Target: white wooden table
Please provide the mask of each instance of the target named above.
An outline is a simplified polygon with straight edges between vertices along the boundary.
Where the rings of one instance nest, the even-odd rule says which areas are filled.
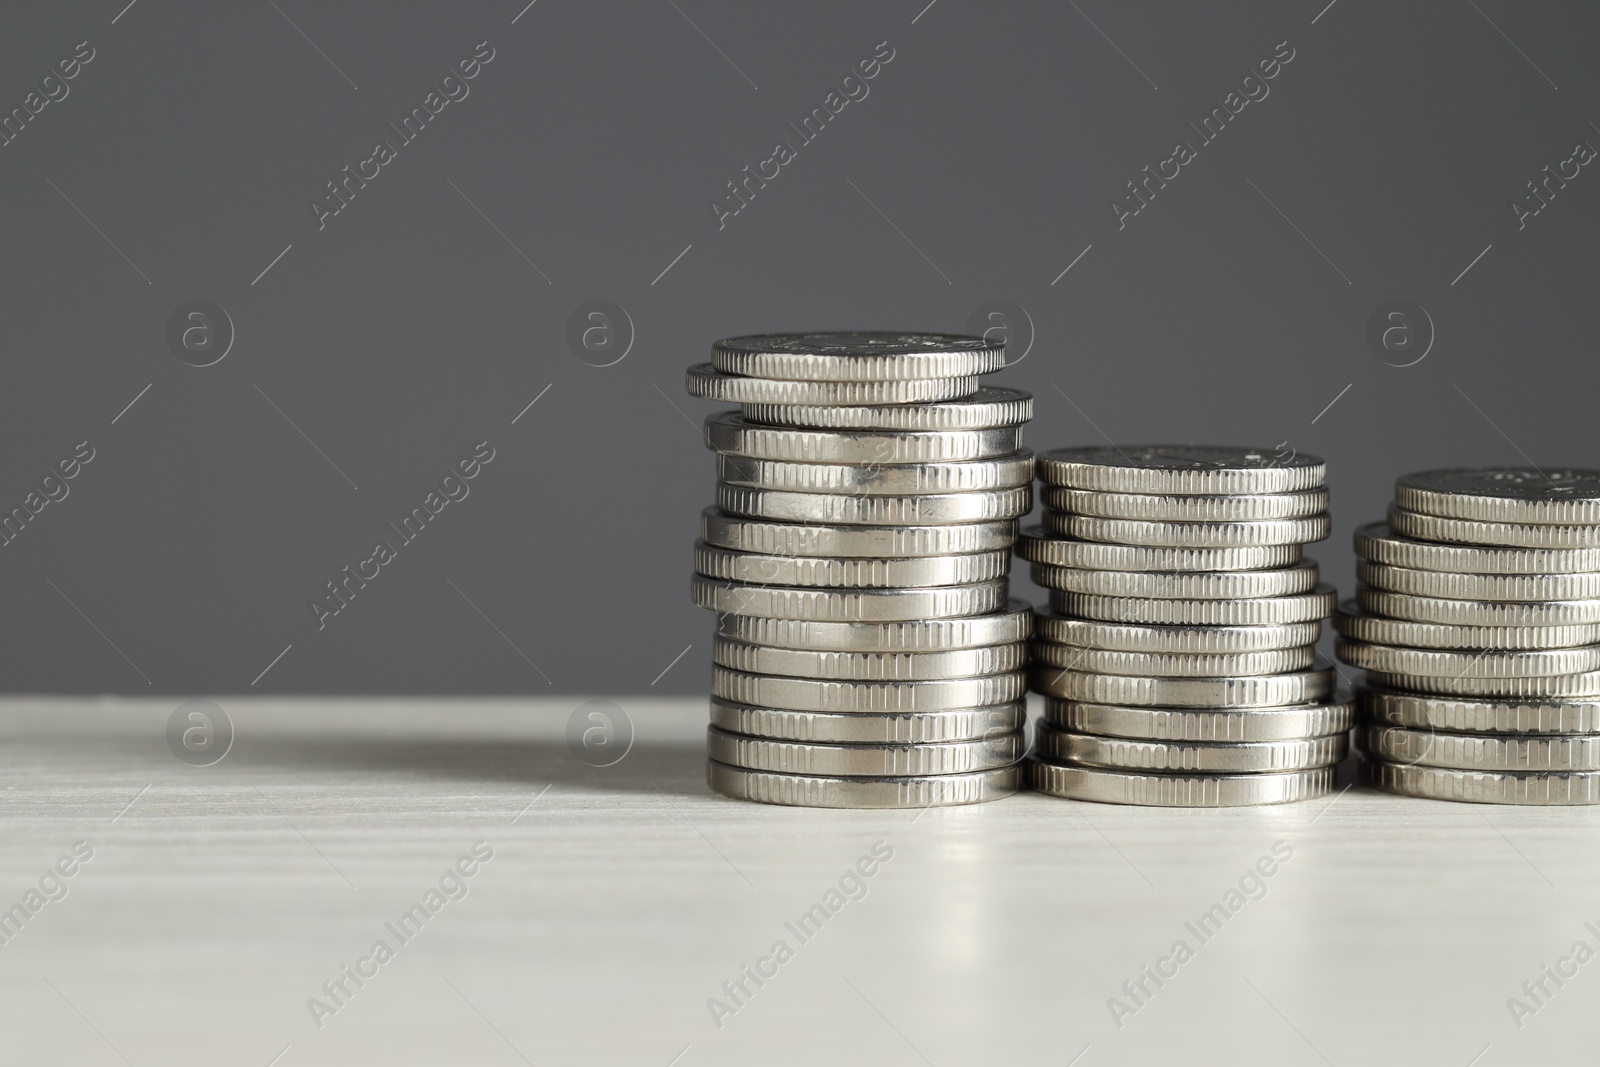
[[[178,700],[12,700],[0,706],[0,909],[24,906],[0,951],[1,1060],[26,1065],[599,1064],[1157,1064],[1592,1064],[1600,1034],[1600,964],[1567,956],[1578,940],[1600,951],[1600,811],[1476,807],[1406,800],[1353,789],[1336,799],[1275,808],[1196,812],[1079,805],[1036,796],[926,813],[785,809],[729,801],[703,786],[703,701],[618,698],[638,729],[633,750],[615,767],[590,769],[568,753],[563,728],[578,700],[222,700],[238,731],[232,751],[214,767],[189,767],[170,754],[162,731]],[[877,846],[879,861],[804,942],[789,928]],[[1535,1002],[1521,988],[1547,964],[1576,973]],[[1231,901],[1243,902],[1203,941],[1186,924]],[[1122,988],[1149,964],[1174,974],[1132,1000]],[[403,941],[390,927],[416,903],[428,918]],[[434,912],[427,894],[462,856],[471,877],[446,878]],[[1279,856],[1269,879],[1245,877],[1277,844]],[[1506,1001],[1515,995],[1536,1009],[1515,1023]],[[1193,954],[1180,964],[1168,952],[1182,939]],[[768,970],[759,987],[741,972],[746,965]],[[709,998],[736,1009],[714,1023]],[[1113,1020],[1109,997],[1137,1010]],[[744,979],[737,1002],[722,985]],[[358,987],[343,966],[369,972]]]

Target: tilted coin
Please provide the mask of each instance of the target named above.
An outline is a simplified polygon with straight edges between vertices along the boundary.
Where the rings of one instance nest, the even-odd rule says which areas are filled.
[[[1423,570],[1484,574],[1550,574],[1600,571],[1600,549],[1513,548],[1457,544],[1412,540],[1394,535],[1386,522],[1361,526],[1354,533],[1355,552],[1360,558],[1395,566]]]
[[[1421,622],[1479,626],[1554,626],[1600,623],[1600,600],[1575,600],[1540,602],[1502,602],[1425,597],[1358,586],[1356,600],[1364,611],[1378,615]]]
[[[1326,511],[1330,496],[1325,488],[1292,493],[1217,496],[1173,494],[1137,494],[1078,489],[1046,485],[1040,489],[1040,499],[1045,507],[1069,513],[1121,519],[1181,521],[1242,521],[1309,517]]]
[[[1539,805],[1586,805],[1600,803],[1600,772],[1502,772],[1437,768],[1392,763],[1380,760],[1364,760],[1363,766],[1366,779],[1376,787],[1392,793],[1420,798],[1475,803]]]
[[[878,405],[950,400],[970,395],[979,389],[979,379],[974,376],[896,381],[799,381],[749,377],[718,372],[710,362],[689,367],[686,380],[688,394],[698,398],[745,404],[806,405]]]
[[[1027,645],[1022,642],[967,649],[917,652],[851,652],[787,649],[737,642],[720,636],[714,644],[713,659],[717,664],[745,672],[809,678],[848,680],[920,680],[969,677],[1019,671],[1027,662]]]
[[[1283,649],[1315,644],[1321,633],[1321,621],[1302,622],[1263,626],[1181,626],[1116,623],[1068,617],[1040,612],[1035,621],[1035,631],[1040,639],[1061,645],[1141,652],[1210,654],[1249,652]]]
[[[916,618],[905,621],[825,621],[719,614],[716,620],[718,636],[749,643],[804,650],[832,650],[858,652],[901,651],[939,651],[1007,644],[1026,639],[1031,632],[1032,612],[1023,600],[1013,600],[991,613],[952,618]]]
[[[852,682],[793,678],[745,673],[714,666],[712,695],[737,703],[805,711],[864,712],[912,711],[985,706],[1021,699],[1027,688],[1021,672],[970,678],[898,682]]]
[[[1442,696],[1402,692],[1368,686],[1357,690],[1357,699],[1362,715],[1370,721],[1391,725],[1459,732],[1493,732],[1519,734],[1600,734],[1600,699],[1498,699]]]
[[[901,589],[837,590],[766,586],[729,582],[692,575],[691,600],[698,606],[721,613],[791,619],[849,622],[888,622],[979,615],[998,610],[1008,599],[1008,579],[964,585]]]
[[[1177,742],[1108,737],[1064,731],[1042,722],[1036,730],[1036,749],[1044,759],[1076,765],[1127,770],[1225,774],[1299,771],[1338,764],[1348,752],[1348,737],[1341,735],[1303,739],[1250,742]]]
[[[1027,748],[1021,731],[976,740],[906,744],[836,744],[765,739],[729,733],[712,726],[708,728],[708,756],[716,762],[730,766],[781,773],[828,776],[913,776],[968,773],[1001,768],[1016,764]]]
[[[1264,707],[1315,702],[1329,695],[1334,690],[1334,673],[1330,668],[1264,676],[1215,678],[1157,678],[1093,673],[1035,665],[1029,672],[1029,689],[1044,695],[1094,703],[1140,706],[1232,708]]]
[[[1045,512],[1044,529],[1058,536],[1122,544],[1190,548],[1219,548],[1310,543],[1326,539],[1331,528],[1329,515],[1325,514],[1305,518],[1240,522],[1176,522],[1112,519],[1091,516]]]
[[[695,543],[694,559],[696,571],[706,577],[753,584],[837,588],[899,588],[962,585],[1005,577],[1009,572],[1009,554],[1003,551],[969,554],[894,559],[806,557],[732,551],[700,542]]]
[[[1409,511],[1391,505],[1388,511],[1388,526],[1402,537],[1427,541],[1454,542],[1482,546],[1569,550],[1586,550],[1600,548],[1600,525],[1568,525],[1492,522],[1440,517]]]
[[[1600,646],[1595,645],[1564,649],[1534,650],[1499,650],[1457,651],[1401,647],[1341,639],[1336,644],[1336,654],[1343,661],[1357,668],[1401,674],[1457,678],[1502,679],[1532,678],[1571,674],[1600,669]]]
[[[1591,735],[1528,737],[1504,737],[1486,734],[1464,735],[1383,725],[1367,725],[1361,732],[1363,749],[1374,757],[1401,764],[1474,770],[1535,772],[1600,771],[1600,736]]]
[[[743,404],[742,409],[745,419],[756,423],[825,429],[934,430],[983,429],[1020,426],[1031,420],[1033,409],[1033,396],[1023,390],[986,386],[961,399],[938,402],[847,405]]]
[[[1067,799],[1146,806],[1187,807],[1231,807],[1284,803],[1314,798],[1330,792],[1334,781],[1334,768],[1326,767],[1297,772],[1229,775],[1191,775],[1151,772],[1134,772],[1064,765],[1031,758],[1027,763],[1029,783],[1039,792]]]
[[[1016,554],[1026,561],[1077,568],[1131,571],[1206,572],[1272,568],[1291,565],[1301,559],[1301,545],[1271,545],[1224,548],[1182,548],[1155,546],[1120,545],[1045,535],[1044,526],[1034,525],[1023,529],[1016,546]]]
[[[1164,600],[1101,596],[1052,590],[1049,595],[1050,608],[1059,614],[1103,621],[1166,625],[1239,626],[1276,625],[1317,620],[1329,617],[1334,611],[1337,595],[1332,586],[1323,583],[1308,593],[1279,597],[1227,600],[1170,599]]]
[[[1325,483],[1326,465],[1318,456],[1292,455],[1284,460],[1274,450],[1197,445],[1107,445],[1053,450],[1039,455],[1038,476],[1046,484],[1111,492],[1204,495],[1229,495],[1295,492],[1318,488]]]
[[[1366,613],[1354,599],[1343,601],[1334,617],[1334,627],[1343,636],[1358,641],[1408,647],[1465,649],[1557,649],[1600,643],[1600,624],[1529,626],[1498,626],[1433,623],[1383,617]]]
[[[1596,671],[1549,677],[1513,678],[1486,678],[1430,676],[1368,670],[1368,683],[1397,690],[1461,696],[1538,698],[1557,697],[1585,697],[1600,696],[1600,671]]]
[[[725,412],[709,416],[704,424],[708,446],[715,451],[738,456],[779,461],[892,465],[934,462],[950,462],[996,458],[1013,454],[1021,448],[1021,426],[979,430],[889,431],[849,431],[802,429],[768,426],[748,422],[737,412]]]
[[[724,373],[788,380],[817,381],[888,381],[958,377],[992,373],[1005,365],[1004,344],[968,335],[874,331],[763,334],[727,338],[714,342],[712,364]]]
[[[1274,597],[1303,593],[1317,587],[1319,572],[1315,561],[1305,560],[1290,566],[1265,570],[1206,572],[1166,572],[1094,570],[1054,566],[1036,563],[1031,566],[1031,577],[1035,583],[1045,588],[1093,595],[1163,599],[1194,599],[1215,600]]]
[[[1354,706],[1348,695],[1330,702],[1255,709],[1194,709],[1122,706],[1046,698],[1044,721],[1062,729],[1105,736],[1116,736],[1156,740],[1210,742],[1249,742],[1291,740],[1347,733],[1353,723]]]
[[[1032,646],[1032,661],[1040,665],[1107,674],[1199,678],[1279,674],[1307,669],[1313,665],[1317,652],[1313,646],[1249,652],[1198,654],[1121,651],[1070,646],[1036,640]]]
[[[720,483],[751,488],[792,492],[879,495],[933,494],[1006,489],[1029,485],[1032,477],[1033,455],[1026,449],[998,459],[961,462],[900,465],[868,465],[778,462],[718,454],[717,473]]]
[[[1506,574],[1456,573],[1405,568],[1362,560],[1357,560],[1357,579],[1375,588],[1413,595],[1463,600],[1522,601],[1556,601],[1600,598],[1600,573]]]
[[[702,510],[701,539],[720,548],[788,556],[865,558],[900,558],[966,554],[1008,549],[1016,536],[1014,520],[978,523],[925,526],[869,526],[774,522],[729,515],[713,507]]]
[[[975,740],[1019,731],[1027,724],[1026,700],[985,707],[916,712],[862,713],[812,712],[754,707],[711,698],[710,717],[712,725],[737,734],[805,742],[918,744],[933,742]]]
[[[865,496],[818,493],[791,493],[718,485],[717,498],[720,510],[732,514],[783,521],[808,522],[850,525],[905,525],[956,524],[1015,519],[1031,509],[1031,487],[1025,486],[1000,490],[902,496]]]
[[[1444,517],[1491,522],[1554,524],[1600,524],[1600,470],[1564,468],[1486,468],[1424,471],[1398,477],[1395,490],[1395,504],[1407,510]]]
[[[1012,795],[1020,789],[1024,778],[1021,764],[976,773],[887,778],[861,778],[810,776],[746,770],[707,760],[707,784],[713,791],[736,799],[781,805],[832,808],[893,808],[912,809],[988,802]]]

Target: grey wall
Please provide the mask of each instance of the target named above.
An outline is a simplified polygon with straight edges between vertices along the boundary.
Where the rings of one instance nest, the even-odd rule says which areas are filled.
[[[1592,318],[1600,177],[1587,166],[1523,229],[1507,202],[1582,141],[1600,147],[1595,9],[1579,4],[1442,3],[1010,4],[909,0],[891,4],[571,3],[459,3],[197,3],[8,5],[0,19],[0,107],[18,107],[54,63],[87,39],[95,56],[0,154],[4,375],[0,404],[0,504],[15,506],[83,440],[95,456],[0,554],[4,690],[98,692],[694,692],[706,686],[710,620],[686,599],[696,515],[712,496],[713,461],[691,423],[715,408],[684,396],[681,373],[720,335],[791,328],[963,329],[979,304],[1001,298],[1026,309],[1035,334],[1028,357],[998,380],[1038,394],[1032,446],[1183,439],[1297,448],[1327,457],[1334,494],[1335,537],[1315,552],[1342,589],[1351,586],[1350,529],[1380,515],[1397,472],[1446,464],[1597,464]],[[320,632],[307,602],[485,439],[496,458]],[[372,145],[483,40],[494,60],[322,230],[307,201]],[[1426,359],[1401,369],[1378,359],[1363,336],[1372,310],[1397,297],[1424,307],[1437,332]],[[195,297],[225,308],[237,335],[225,359],[206,368],[179,361],[165,338],[169,315]],[[637,336],[619,364],[593,367],[568,350],[567,319],[591,298],[624,307]],[[787,131],[883,40],[895,57],[809,146]],[[720,230],[708,200],[784,138],[798,157]],[[1210,145],[1191,130],[1285,40],[1295,57]],[[1197,157],[1120,230],[1107,201],[1184,139]]]

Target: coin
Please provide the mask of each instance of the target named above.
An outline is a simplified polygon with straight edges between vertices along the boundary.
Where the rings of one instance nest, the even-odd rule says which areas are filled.
[[[1175,522],[1111,519],[1089,516],[1048,512],[1044,516],[1044,529],[1058,536],[1121,544],[1192,548],[1222,548],[1309,543],[1325,539],[1330,532],[1330,518],[1325,514],[1306,518],[1241,522]]]
[[[810,381],[886,381],[959,377],[992,373],[1005,365],[1004,345],[968,335],[881,332],[754,334],[720,340],[712,348],[713,365],[721,372],[765,378]]]
[[[1123,597],[1109,597],[1052,590],[1049,595],[1051,609],[1060,614],[1105,621],[1169,625],[1213,625],[1236,626],[1277,625],[1322,619],[1332,615],[1338,597],[1332,586],[1323,583],[1308,593],[1280,597],[1228,600],[1195,600],[1191,599],[1151,600]]]
[[[1023,730],[1027,719],[1025,699],[987,707],[899,713],[832,713],[763,708],[710,699],[711,724],[732,733],[796,741],[843,743],[921,743],[972,740]]]
[[[1279,674],[1311,668],[1316,655],[1315,648],[1309,645],[1296,648],[1227,653],[1167,653],[1109,650],[1057,644],[1036,640],[1032,646],[1032,660],[1039,665],[1108,674],[1200,678]]]
[[[1336,644],[1336,655],[1343,661],[1357,668],[1408,675],[1439,676],[1467,679],[1507,679],[1558,676],[1600,669],[1600,644],[1566,649],[1453,651],[1400,647],[1341,639]]]
[[[1424,471],[1402,476],[1396,481],[1395,504],[1402,509],[1431,515],[1487,522],[1555,524],[1600,524],[1600,470],[1561,468],[1485,468]]]
[[[1131,571],[1213,572],[1271,568],[1291,565],[1301,559],[1301,545],[1244,546],[1231,548],[1187,548],[1123,545],[1046,536],[1043,526],[1033,525],[1023,529],[1016,545],[1017,556],[1030,562],[1080,568]]]
[[[808,776],[746,770],[707,760],[707,784],[713,791],[737,799],[782,805],[833,808],[921,808],[979,803],[997,800],[1013,794],[1022,786],[1022,765],[966,774],[884,778],[860,778]]]
[[[695,570],[706,577],[746,583],[790,586],[858,588],[901,588],[957,585],[1001,579],[1009,574],[1009,554],[1003,551],[969,554],[895,559],[804,557],[733,551],[699,542],[695,544]]]
[[[1586,550],[1600,548],[1600,525],[1568,525],[1491,522],[1439,517],[1408,511],[1391,505],[1388,511],[1388,525],[1396,533],[1404,537],[1428,541],[1459,542],[1473,545],[1568,550]]]
[[[898,558],[969,554],[1009,548],[1015,536],[1014,520],[979,523],[926,526],[853,526],[771,522],[728,515],[713,507],[702,511],[701,536],[706,543],[720,548],[788,556],[867,558]]]
[[[1600,623],[1600,600],[1579,600],[1540,602],[1494,602],[1425,597],[1359,586],[1356,599],[1362,609],[1372,614],[1421,622],[1476,626],[1558,626]]]
[[[1214,572],[1158,572],[1078,569],[1036,563],[1031,566],[1031,577],[1036,584],[1049,589],[1104,596],[1212,600],[1276,597],[1307,592],[1318,585],[1318,568],[1315,561],[1306,560],[1287,567],[1258,570]]]
[[[1021,698],[1027,689],[1021,672],[970,678],[898,682],[850,682],[796,678],[751,674],[714,666],[712,695],[737,703],[805,711],[856,712],[900,712],[978,707],[1009,702]]]
[[[1331,702],[1252,709],[1198,709],[1124,706],[1046,698],[1044,721],[1059,728],[1083,733],[1157,740],[1214,742],[1247,742],[1289,740],[1346,733],[1353,722],[1354,705],[1347,694]]]
[[[967,677],[1015,672],[1027,665],[1027,646],[1023,642],[966,649],[913,652],[848,652],[776,648],[739,642],[719,637],[714,644],[713,659],[717,664],[745,672],[820,679],[859,680],[920,680]]]
[[[717,455],[717,472],[720,483],[751,488],[792,492],[885,495],[933,494],[1006,489],[1030,485],[1034,455],[1025,449],[1005,458],[954,463],[935,463],[892,466],[780,462],[723,455]]]
[[[886,465],[990,459],[1014,454],[1021,446],[1021,427],[1009,427],[984,430],[888,431],[849,431],[801,429],[767,426],[747,422],[738,412],[725,412],[708,416],[704,426],[709,447],[718,452],[759,459],[800,462],[872,464]]]
[[[1600,699],[1500,699],[1441,696],[1394,691],[1368,686],[1357,691],[1357,699],[1363,716],[1370,721],[1392,725],[1460,732],[1493,732],[1519,734],[1600,734]]]
[[[1295,772],[1230,775],[1187,775],[1147,772],[1133,772],[1068,766],[1032,759],[1027,762],[1029,782],[1038,791],[1062,798],[1107,803],[1177,807],[1233,807],[1291,802],[1319,797],[1331,791],[1335,771],[1330,767]]]
[[[717,371],[710,362],[689,367],[686,378],[688,393],[697,398],[745,404],[808,405],[877,405],[949,400],[969,396],[980,387],[976,376],[885,381],[808,381],[761,378],[727,374]]]
[[[1031,488],[1027,486],[1001,490],[903,496],[863,496],[820,493],[791,493],[718,485],[717,504],[726,513],[773,520],[851,525],[917,525],[958,524],[1013,519],[1027,513],[1031,506]]]
[[[1109,492],[1208,495],[1229,495],[1298,492],[1323,486],[1326,466],[1319,457],[1298,454],[1282,461],[1272,450],[1193,445],[1110,445],[1060,449],[1040,454],[1037,476],[1048,484]]]
[[[1248,742],[1177,742],[1108,737],[1064,731],[1042,722],[1037,730],[1037,751],[1043,759],[1076,765],[1125,770],[1227,774],[1299,771],[1338,764],[1348,752],[1348,739],[1343,734],[1317,738]]]
[[[1266,707],[1317,702],[1334,691],[1334,675],[1331,668],[1263,676],[1211,678],[1156,678],[1083,672],[1036,665],[1029,671],[1029,688],[1044,695],[1094,703],[1140,706],[1230,708]]]
[[[717,617],[717,635],[735,640],[783,648],[858,652],[939,651],[1007,644],[1026,639],[1031,631],[1032,613],[1026,601],[1012,600],[994,613],[955,618],[919,618],[908,621],[821,621],[722,614]]]
[[[975,740],[910,744],[831,744],[746,737],[709,726],[708,731],[708,756],[715,762],[741,768],[791,774],[831,776],[914,776],[976,772],[1012,766],[1023,756],[1026,746],[1022,731]]]
[[[1032,418],[1033,399],[1031,394],[1018,389],[984,386],[969,396],[956,400],[911,404],[900,403],[869,405],[812,405],[747,403],[742,406],[743,416],[750,422],[824,429],[932,430],[981,429],[1021,426]]]
[[[1468,649],[1555,649],[1600,643],[1600,624],[1541,626],[1483,626],[1420,622],[1382,617],[1365,613],[1355,599],[1343,601],[1334,617],[1334,627],[1342,635],[1356,641],[1410,647]]]
[[[1268,626],[1177,626],[1112,623],[1040,613],[1035,620],[1035,631],[1042,640],[1058,644],[1115,650],[1160,653],[1238,653],[1290,648],[1313,644],[1320,638],[1321,621],[1301,622]]]
[[[1525,737],[1505,737],[1486,734],[1463,735],[1393,726],[1369,725],[1362,730],[1362,747],[1374,757],[1401,764],[1474,770],[1539,772],[1600,771],[1600,735]]]
[[[1165,495],[1123,493],[1069,488],[1046,485],[1040,489],[1040,499],[1045,507],[1069,513],[1121,519],[1181,521],[1243,521],[1310,517],[1328,509],[1329,493],[1323,488],[1292,493],[1216,496],[1169,494]]]
[[[836,590],[760,586],[692,576],[691,595],[695,604],[716,612],[777,618],[848,622],[870,621],[885,622],[980,615],[997,610],[1008,600],[1008,580],[1004,578],[976,584],[904,589]]]
[[[1379,589],[1421,596],[1465,600],[1520,601],[1562,601],[1600,598],[1600,573],[1506,574],[1457,573],[1413,569],[1357,560],[1357,579]]]
[[[1492,574],[1544,574],[1600,571],[1600,549],[1573,549],[1507,548],[1451,544],[1410,540],[1393,535],[1387,523],[1363,525],[1354,532],[1355,551],[1359,557],[1375,562],[1421,570]]]
[[[1583,805],[1600,803],[1600,772],[1498,772],[1413,766],[1366,759],[1363,763],[1365,777],[1370,783],[1388,792],[1421,798],[1477,803],[1543,805]]]
[[[1462,696],[1537,698],[1552,697],[1583,697],[1600,696],[1600,671],[1588,672],[1551,677],[1513,678],[1486,678],[1425,676],[1392,672],[1369,671],[1367,676],[1370,683],[1398,690]]]

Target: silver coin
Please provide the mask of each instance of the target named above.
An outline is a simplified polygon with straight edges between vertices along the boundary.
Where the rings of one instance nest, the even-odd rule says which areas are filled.
[[[1360,558],[1395,566],[1421,570],[1487,574],[1550,574],[1600,571],[1600,549],[1573,549],[1507,548],[1452,544],[1411,540],[1396,536],[1385,522],[1361,526],[1354,533],[1355,552]]]
[[[1344,662],[1361,669],[1401,674],[1469,679],[1500,679],[1533,678],[1572,674],[1600,669],[1600,644],[1575,648],[1538,650],[1514,650],[1484,649],[1476,651],[1457,651],[1401,647],[1342,639],[1336,643],[1336,655]]]
[[[1140,771],[1228,774],[1301,771],[1338,764],[1348,752],[1348,739],[1344,734],[1317,738],[1251,742],[1177,742],[1108,737],[1064,731],[1042,722],[1036,730],[1036,751],[1046,760],[1081,766]]]
[[[1247,652],[1219,653],[1167,653],[1109,650],[1057,644],[1036,640],[1032,643],[1032,661],[1043,666],[1117,675],[1145,675],[1167,678],[1210,678],[1280,674],[1310,669],[1317,655],[1314,646]]]
[[[717,635],[747,643],[806,650],[832,650],[854,652],[939,651],[1007,644],[1026,639],[1031,631],[1032,613],[1025,601],[1013,600],[993,613],[956,618],[919,618],[907,621],[822,621],[721,614],[716,617]]]
[[[1285,773],[1261,773],[1237,775],[1189,775],[1149,772],[1136,772],[1069,766],[1032,759],[1027,762],[1029,783],[1039,792],[1067,799],[1146,806],[1217,808],[1285,803],[1309,799],[1329,793],[1334,782],[1334,768],[1328,767]]]
[[[719,373],[710,362],[689,367],[686,378],[687,392],[697,398],[744,404],[805,405],[880,405],[952,400],[974,394],[981,384],[976,376],[896,381],[798,381],[751,377]]]
[[[1366,613],[1354,599],[1343,601],[1334,617],[1334,627],[1341,635],[1356,641],[1416,648],[1483,649],[1553,649],[1600,644],[1600,624],[1536,626],[1490,626],[1432,623],[1382,617]]]
[[[1549,677],[1517,678],[1481,678],[1428,676],[1391,672],[1368,671],[1367,678],[1371,684],[1397,690],[1446,695],[1519,698],[1584,697],[1600,696],[1600,671]]]
[[[873,495],[935,494],[1008,489],[1031,484],[1034,455],[1025,449],[1009,457],[968,462],[901,465],[864,465],[778,462],[718,454],[717,475],[721,483],[757,489],[792,492]]]
[[[1118,519],[1178,521],[1246,521],[1310,517],[1326,511],[1329,500],[1328,490],[1322,488],[1293,493],[1217,496],[1170,494],[1137,494],[1078,489],[1046,485],[1039,492],[1043,506],[1062,512]]]
[[[1027,689],[1022,672],[972,678],[946,679],[906,682],[847,682],[751,674],[714,666],[712,695],[736,703],[805,711],[853,712],[901,712],[977,707],[1010,702],[1022,698]]]
[[[1379,589],[1421,596],[1463,600],[1520,601],[1562,601],[1600,598],[1600,573],[1514,574],[1483,574],[1420,570],[1358,560],[1356,570],[1357,580]]]
[[[996,522],[926,526],[853,526],[772,522],[728,515],[712,507],[702,511],[701,538],[708,544],[727,549],[790,556],[862,558],[903,558],[969,554],[1010,548],[1015,536],[1015,522],[1009,519]]]
[[[1265,676],[1213,678],[1160,678],[1091,673],[1036,665],[1029,672],[1029,689],[1044,695],[1085,702],[1137,706],[1228,708],[1267,707],[1318,702],[1334,691],[1334,672],[1328,668]]]
[[[715,580],[694,574],[690,590],[695,605],[721,613],[789,619],[848,622],[890,622],[980,615],[999,610],[1008,600],[1008,581],[1004,579],[966,585],[904,589],[836,590],[764,586]]]
[[[1267,626],[1178,626],[1113,623],[1068,617],[1040,612],[1035,621],[1035,632],[1041,640],[1063,645],[1138,652],[1210,654],[1264,651],[1315,644],[1321,633],[1321,621],[1301,622]]]
[[[1586,805],[1600,803],[1600,772],[1498,772],[1424,767],[1391,763],[1379,760],[1363,760],[1364,774],[1370,784],[1392,793],[1421,798],[1474,803],[1535,805]]]
[[[1058,536],[1128,545],[1142,545],[1185,548],[1223,548],[1311,543],[1325,539],[1330,531],[1330,517],[1325,514],[1306,518],[1241,522],[1196,522],[1192,523],[1113,519],[1090,516],[1045,512],[1044,529]]]
[[[707,417],[704,430],[709,447],[718,452],[751,458],[798,462],[875,464],[886,465],[977,460],[1003,457],[1017,452],[1021,448],[1022,427],[1008,427],[983,430],[889,431],[850,431],[799,429],[749,423],[737,412],[724,412]]]
[[[1045,588],[1092,595],[1165,599],[1223,600],[1286,596],[1310,591],[1318,585],[1319,570],[1315,561],[1304,560],[1288,567],[1260,570],[1211,572],[1159,572],[1080,569],[1035,563],[1030,568],[1032,581]]]
[[[1229,548],[1183,548],[1124,545],[1047,536],[1042,525],[1033,525],[1023,529],[1016,545],[1017,556],[1030,562],[1086,569],[1177,572],[1210,572],[1273,568],[1291,565],[1301,560],[1301,545],[1248,546]]]
[[[787,493],[719,484],[717,491],[718,507],[729,514],[783,521],[851,525],[919,525],[960,524],[1015,519],[1031,509],[1031,486],[998,490],[904,496],[863,496],[820,493]]]
[[[1452,734],[1394,726],[1368,725],[1361,730],[1362,748],[1373,757],[1400,764],[1473,770],[1537,772],[1600,771],[1600,736],[1590,735],[1530,737]]]
[[[1600,470],[1563,468],[1484,468],[1425,471],[1402,476],[1396,481],[1395,504],[1402,509],[1439,516],[1489,522],[1553,524],[1600,524]]]
[[[971,554],[894,559],[803,557],[734,551],[712,546],[696,541],[694,556],[695,571],[709,578],[753,584],[834,588],[903,588],[960,585],[1004,578],[1009,572],[1009,554],[1003,551]]]
[[[788,380],[817,381],[888,381],[958,377],[992,373],[1005,366],[1004,345],[968,335],[883,332],[830,332],[752,335],[722,339],[713,344],[712,364],[724,373]]]
[[[1059,614],[1103,621],[1186,626],[1252,626],[1307,622],[1329,617],[1334,611],[1337,595],[1332,586],[1324,584],[1307,593],[1280,597],[1228,600],[1147,600],[1125,597],[1109,597],[1052,590],[1049,594],[1050,608]]]
[[[1600,548],[1600,525],[1569,525],[1490,522],[1433,516],[1405,510],[1392,505],[1388,510],[1388,526],[1402,537],[1426,541],[1453,542],[1482,546],[1569,550],[1586,550]]]
[[[1372,614],[1420,622],[1475,626],[1558,626],[1600,623],[1600,600],[1577,600],[1542,602],[1495,602],[1426,597],[1358,586],[1356,599],[1361,609]]]
[[[1026,744],[1022,730],[976,740],[909,744],[832,744],[756,738],[729,733],[712,726],[708,728],[708,756],[715,762],[746,769],[805,775],[896,777],[967,773],[1003,768],[1014,764],[1024,755]]]
[[[910,809],[971,804],[992,801],[1013,795],[1023,786],[1022,764],[977,773],[891,778],[857,778],[810,776],[746,770],[707,760],[707,782],[712,791],[737,799],[781,805],[829,808],[895,808]]]
[[[733,641],[719,636],[714,643],[713,660],[716,664],[744,672],[818,679],[904,681],[958,678],[1016,672],[1027,663],[1027,645],[1023,642],[966,649],[913,652],[848,652],[776,648]]]
[[[832,743],[914,744],[974,740],[1023,730],[1028,719],[1025,699],[988,707],[900,713],[834,713],[762,708],[711,698],[710,717],[712,725],[733,733],[784,740]]]
[[[1516,734],[1600,734],[1600,699],[1576,698],[1561,700],[1469,698],[1407,693],[1368,686],[1357,690],[1357,700],[1364,719],[1383,724],[1458,732],[1492,732]]]
[[[1202,495],[1239,495],[1305,491],[1323,486],[1327,466],[1318,456],[1293,455],[1283,460],[1274,450],[1195,445],[1110,445],[1060,449],[1040,454],[1037,475],[1046,484],[1111,492]]]
[[[1254,742],[1288,740],[1344,734],[1352,727],[1355,706],[1348,695],[1330,702],[1257,709],[1230,709],[1220,710],[1122,706],[1046,698],[1044,721],[1060,728],[1083,733],[1154,740],[1208,742]]]
[[[1033,395],[1021,390],[985,385],[969,396],[943,402],[845,405],[743,404],[743,416],[751,422],[775,425],[824,429],[929,430],[982,429],[1021,426],[1032,419]]]

